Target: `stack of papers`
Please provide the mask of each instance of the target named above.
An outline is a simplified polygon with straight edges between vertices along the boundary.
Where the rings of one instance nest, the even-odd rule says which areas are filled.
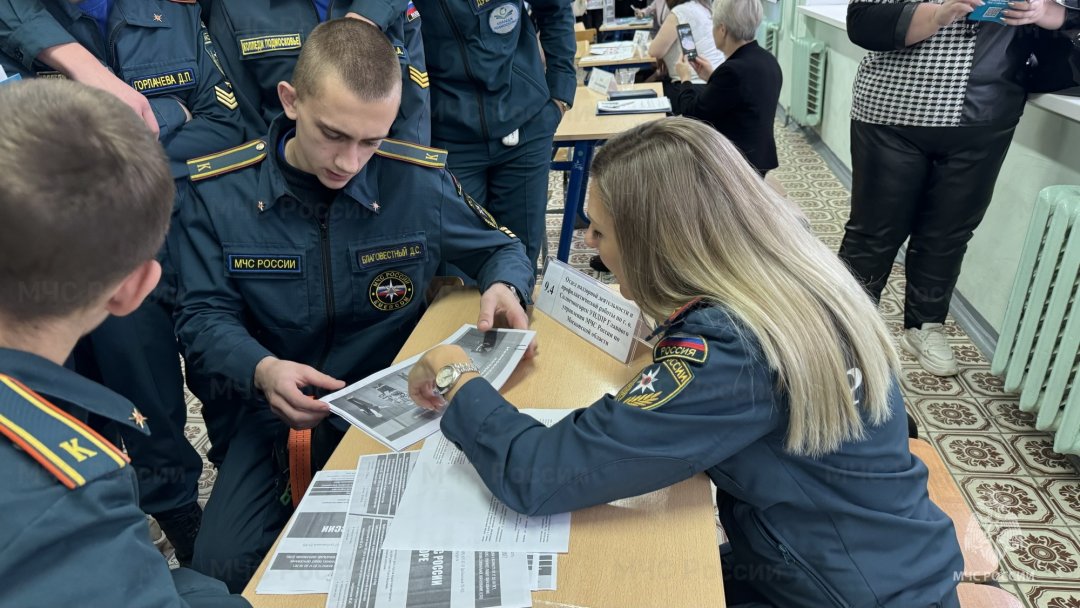
[[[532,606],[531,591],[557,588],[557,553],[568,550],[570,514],[530,517],[514,513],[491,495],[460,451],[440,434],[427,441],[422,451],[362,456],[355,471],[325,471],[318,473],[284,534],[256,591],[260,594],[328,593],[327,608],[515,608]],[[573,410],[521,410],[547,425],[553,424]]]
[[[612,101],[598,101],[596,115],[640,114],[641,113],[670,113],[672,109],[669,98],[665,97],[635,99]]]
[[[601,54],[592,54],[582,57],[579,61],[579,65],[584,66],[592,64],[603,64],[630,59],[634,57],[635,52],[633,47],[613,50],[615,51],[607,52]]]
[[[622,18],[617,18],[610,22],[604,24],[604,25],[615,26],[621,26],[642,27],[646,26],[651,27],[653,24],[653,19],[649,17],[638,18],[634,17],[624,17]]]

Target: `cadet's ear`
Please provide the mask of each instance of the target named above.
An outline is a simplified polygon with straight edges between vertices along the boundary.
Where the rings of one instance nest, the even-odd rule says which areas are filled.
[[[277,86],[277,91],[285,113],[290,120],[297,121],[296,105],[298,98],[296,90],[291,84],[285,81],[280,81]]]
[[[125,316],[138,308],[158,283],[162,273],[162,268],[156,260],[147,260],[126,276],[117,287],[106,303],[106,308],[109,313],[116,316]]]

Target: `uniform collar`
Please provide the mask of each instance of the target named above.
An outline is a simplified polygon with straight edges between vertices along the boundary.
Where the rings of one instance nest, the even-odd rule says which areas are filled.
[[[263,210],[269,209],[281,198],[287,196],[292,197],[287,188],[286,182],[279,163],[287,162],[279,154],[281,137],[295,129],[295,123],[282,112],[271,124],[268,139],[268,162],[263,163],[264,169],[261,173],[259,191],[269,193],[268,200],[263,201]],[[374,159],[373,157],[360,173],[353,177],[340,192],[338,199],[345,197],[365,208],[374,214],[378,214],[382,204],[377,200],[378,186]]]
[[[690,313],[701,308],[712,306],[712,302],[707,301],[699,296],[694,298],[673,312],[664,322],[657,326],[651,334],[645,340],[650,340],[659,335],[667,333],[682,324],[682,323]]]
[[[149,433],[145,422],[141,426],[134,421],[142,418],[131,401],[108,389],[44,358],[28,352],[4,348],[0,348],[0,373],[10,376],[45,397],[75,406],[85,411],[129,426],[145,433]]]

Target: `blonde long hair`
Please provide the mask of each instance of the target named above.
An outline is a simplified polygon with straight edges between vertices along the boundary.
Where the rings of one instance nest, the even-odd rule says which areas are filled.
[[[872,301],[835,254],[811,233],[801,212],[767,186],[732,143],[705,123],[678,117],[650,122],[611,139],[597,154],[592,166],[593,185],[611,219],[622,256],[623,280],[645,313],[660,319],[697,296],[721,304],[756,338],[778,380],[777,389],[788,395],[790,414],[786,448],[789,452],[814,457],[837,450],[842,442],[865,438],[862,409],[871,425],[880,425],[891,417],[889,397],[899,364],[890,335]],[[852,366],[861,370],[863,393],[857,401],[847,373]]]

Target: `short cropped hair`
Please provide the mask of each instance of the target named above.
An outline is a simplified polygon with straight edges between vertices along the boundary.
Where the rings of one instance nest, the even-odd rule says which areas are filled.
[[[349,90],[364,101],[379,101],[388,98],[401,89],[401,67],[394,48],[384,34],[376,27],[366,22],[351,18],[342,18],[324,22],[313,29],[304,44],[293,73],[291,83],[300,98],[318,94],[321,80],[328,75],[335,77]]]
[[[160,249],[169,223],[175,189],[162,148],[146,125],[129,107],[110,94],[71,81],[39,79],[0,86],[0,222],[0,315],[9,321],[24,322],[62,318],[87,307]]]
[[[712,17],[714,28],[722,24],[733,38],[739,41],[749,41],[754,39],[758,28],[763,18],[763,11],[760,0],[714,0]]]

